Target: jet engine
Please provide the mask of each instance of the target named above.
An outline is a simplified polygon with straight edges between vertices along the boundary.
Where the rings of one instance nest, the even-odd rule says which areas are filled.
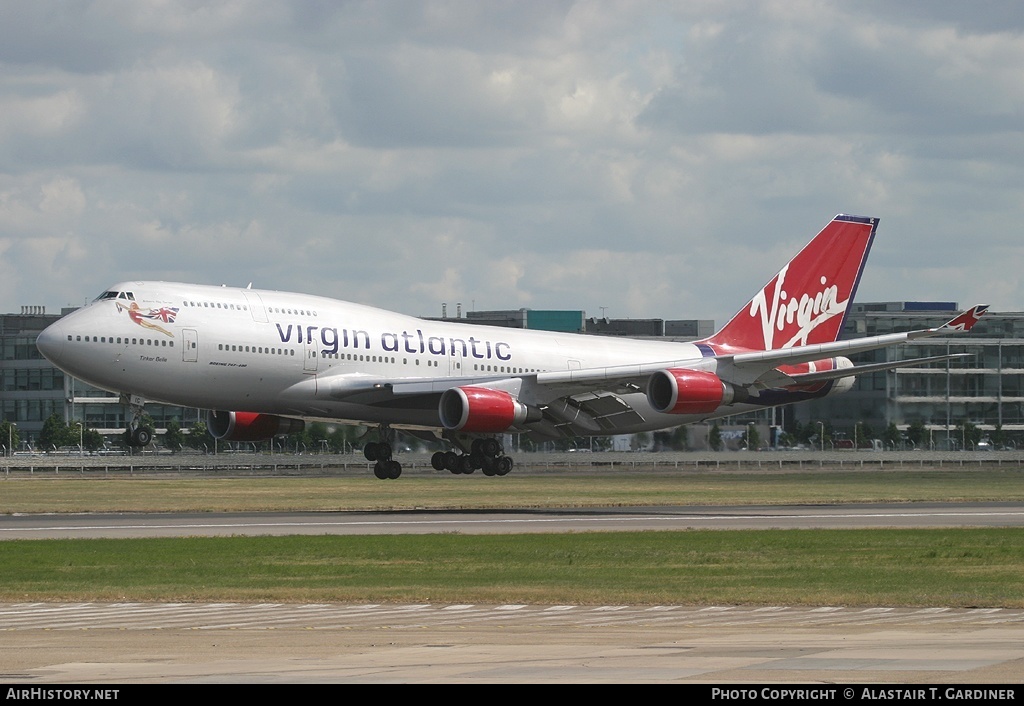
[[[508,392],[480,387],[467,386],[448,389],[442,394],[439,404],[439,412],[441,423],[446,429],[471,433],[495,433],[502,432],[515,425],[539,421],[542,417],[540,410],[525,405]]]
[[[720,405],[733,403],[736,390],[713,373],[704,371],[684,369],[667,369],[653,373],[648,380],[646,393],[650,405],[658,412],[670,414],[706,414],[714,412]]]
[[[211,411],[207,414],[207,428],[210,434],[217,439],[229,441],[259,441],[266,440],[278,435],[300,432],[304,427],[303,420],[258,413],[247,412]]]

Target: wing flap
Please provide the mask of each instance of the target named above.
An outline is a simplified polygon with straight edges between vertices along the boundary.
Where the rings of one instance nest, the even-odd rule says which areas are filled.
[[[630,405],[618,395],[606,392],[592,392],[560,398],[543,407],[544,418],[563,434],[575,435],[584,434],[614,434],[619,429],[642,423],[646,420]]]

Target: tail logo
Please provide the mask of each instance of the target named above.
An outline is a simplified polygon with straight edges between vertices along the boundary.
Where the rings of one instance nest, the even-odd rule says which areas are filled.
[[[820,277],[821,290],[813,294],[803,293],[798,297],[789,295],[784,288],[785,280],[789,264],[778,275],[774,283],[774,287],[770,284],[757,294],[751,302],[749,313],[752,318],[760,317],[765,350],[806,345],[810,334],[817,328],[834,317],[843,315],[850,300],[838,301],[838,287],[834,284],[829,285],[825,276]],[[781,333],[794,324],[799,328],[794,335],[779,346],[775,345],[776,330]],[[772,288],[772,300],[769,306],[766,294]]]

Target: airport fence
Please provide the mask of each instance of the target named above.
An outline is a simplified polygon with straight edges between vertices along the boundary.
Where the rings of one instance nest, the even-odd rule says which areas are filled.
[[[934,469],[939,470],[1002,468],[1009,470],[1024,468],[1024,452],[882,452],[678,453],[523,453],[514,455],[516,474],[567,473],[680,472],[781,472]],[[354,454],[322,454],[304,455],[266,454],[177,455],[154,454],[130,456],[21,455],[0,459],[0,478],[57,478],[187,476],[207,477],[372,475],[373,464]],[[431,468],[430,454],[412,453],[396,456],[407,474],[448,474]]]

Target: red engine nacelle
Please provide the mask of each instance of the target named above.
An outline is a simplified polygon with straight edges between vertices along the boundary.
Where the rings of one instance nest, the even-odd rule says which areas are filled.
[[[278,435],[300,432],[304,427],[303,420],[258,413],[246,412],[215,411],[210,410],[207,417],[207,429],[215,439],[230,441],[259,441],[266,440]]]
[[[439,412],[441,423],[446,429],[471,433],[495,433],[502,432],[517,424],[539,421],[542,417],[541,412],[522,403],[508,392],[486,388],[469,386],[448,389],[442,394],[439,404]]]
[[[706,414],[714,412],[720,405],[731,403],[735,395],[732,386],[722,382],[718,376],[711,372],[685,369],[668,369],[653,373],[648,381],[646,394],[650,405],[658,412],[670,414]]]

